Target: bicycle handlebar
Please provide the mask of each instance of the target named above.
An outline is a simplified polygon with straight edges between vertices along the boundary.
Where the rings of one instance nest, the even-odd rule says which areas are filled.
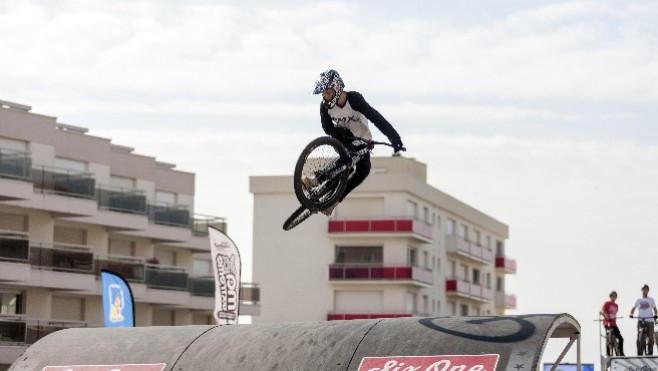
[[[385,145],[390,147],[394,147],[394,145],[390,143],[371,140],[366,139],[361,137],[350,137],[345,139],[357,140],[361,141],[369,145],[369,146],[380,145]],[[401,147],[400,149],[399,147],[399,151],[406,151],[406,147]]]
[[[654,320],[658,319],[658,316],[642,317],[630,315],[629,318],[644,319],[654,319]]]

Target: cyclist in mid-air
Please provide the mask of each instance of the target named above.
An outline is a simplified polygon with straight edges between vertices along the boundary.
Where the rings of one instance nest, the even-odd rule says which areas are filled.
[[[605,302],[602,307],[600,313],[603,317],[603,324],[606,330],[611,330],[613,334],[618,340],[620,356],[624,356],[623,345],[623,337],[622,337],[616,322],[618,309],[618,306],[615,302],[617,298],[617,294],[616,291],[612,291],[609,295],[610,300]],[[610,356],[610,350],[607,346],[607,355]]]
[[[655,302],[653,298],[648,296],[649,287],[646,283],[642,288],[642,297],[638,298],[631,310],[630,317],[632,318],[636,308],[638,308],[638,337],[642,320],[647,327],[648,338],[649,346],[647,350],[647,355],[653,355],[653,348],[654,320],[658,314]],[[638,355],[643,355],[642,348],[644,345],[638,343]]]
[[[399,135],[393,127],[379,112],[369,105],[361,94],[355,91],[344,91],[345,84],[336,70],[331,69],[321,73],[316,83],[313,94],[322,94],[322,102],[320,108],[321,123],[325,133],[339,140],[347,149],[352,151],[362,149],[363,145],[355,146],[349,138],[354,137],[360,137],[371,141],[372,135],[368,127],[368,121],[372,122],[390,141],[396,154],[404,147]],[[343,194],[337,202],[321,212],[330,217],[336,205],[344,199],[347,195],[367,178],[371,169],[370,156],[366,155],[362,160],[357,163],[354,175],[349,181]],[[313,185],[314,179],[304,178],[303,182],[306,187]]]

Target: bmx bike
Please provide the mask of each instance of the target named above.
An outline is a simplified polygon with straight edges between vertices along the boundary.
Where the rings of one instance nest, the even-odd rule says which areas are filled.
[[[354,150],[349,150],[338,140],[329,136],[324,136],[315,139],[308,144],[301,153],[295,167],[293,182],[295,194],[301,206],[290,215],[283,225],[283,229],[288,231],[300,224],[314,214],[325,210],[337,203],[344,192],[355,167],[358,162],[371,152],[375,145],[383,145],[393,147],[390,143],[370,140],[358,137],[345,138],[353,143]],[[405,147],[399,150],[406,151]]]
[[[600,337],[605,339],[606,355],[609,357],[622,356],[621,347],[618,339],[615,335],[614,331],[612,327],[607,327],[603,326],[605,330],[605,335],[601,334],[600,327],[599,332]],[[604,321],[605,323],[605,319],[599,319],[594,321],[602,322],[601,323],[602,326]],[[620,319],[624,317],[616,317],[616,319]]]
[[[638,356],[647,355],[653,355],[653,347],[656,340],[656,336],[655,329],[652,334],[648,327],[650,322],[644,321],[648,319],[653,319],[655,323],[657,316],[648,317],[630,316],[630,318],[638,318],[638,332],[636,344],[637,344]]]

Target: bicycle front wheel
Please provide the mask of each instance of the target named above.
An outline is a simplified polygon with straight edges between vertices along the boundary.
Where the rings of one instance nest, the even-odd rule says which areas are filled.
[[[349,156],[346,149],[338,140],[328,136],[318,138],[309,143],[302,152],[296,164],[294,176],[294,185],[295,193],[300,203],[311,211],[321,211],[333,205],[342,195],[347,185],[350,166],[348,166]]]

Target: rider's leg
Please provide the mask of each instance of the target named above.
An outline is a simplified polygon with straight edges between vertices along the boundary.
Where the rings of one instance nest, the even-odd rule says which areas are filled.
[[[641,325],[640,320],[637,325],[637,338],[636,342],[637,348],[637,355],[641,357],[644,353],[645,344],[641,344],[643,343],[641,335],[642,335],[642,329]]]
[[[613,326],[612,328],[614,336],[616,336],[618,340],[620,356],[624,356],[623,343],[624,340],[622,336],[618,327],[617,326]]]
[[[342,202],[344,198],[367,178],[369,174],[371,169],[370,154],[366,154],[363,159],[356,163],[354,175],[350,179],[343,194],[338,202]]]
[[[647,321],[647,344],[648,342],[647,349],[647,355],[652,355],[653,353],[654,339],[654,323],[653,321],[649,321],[648,323]]]

